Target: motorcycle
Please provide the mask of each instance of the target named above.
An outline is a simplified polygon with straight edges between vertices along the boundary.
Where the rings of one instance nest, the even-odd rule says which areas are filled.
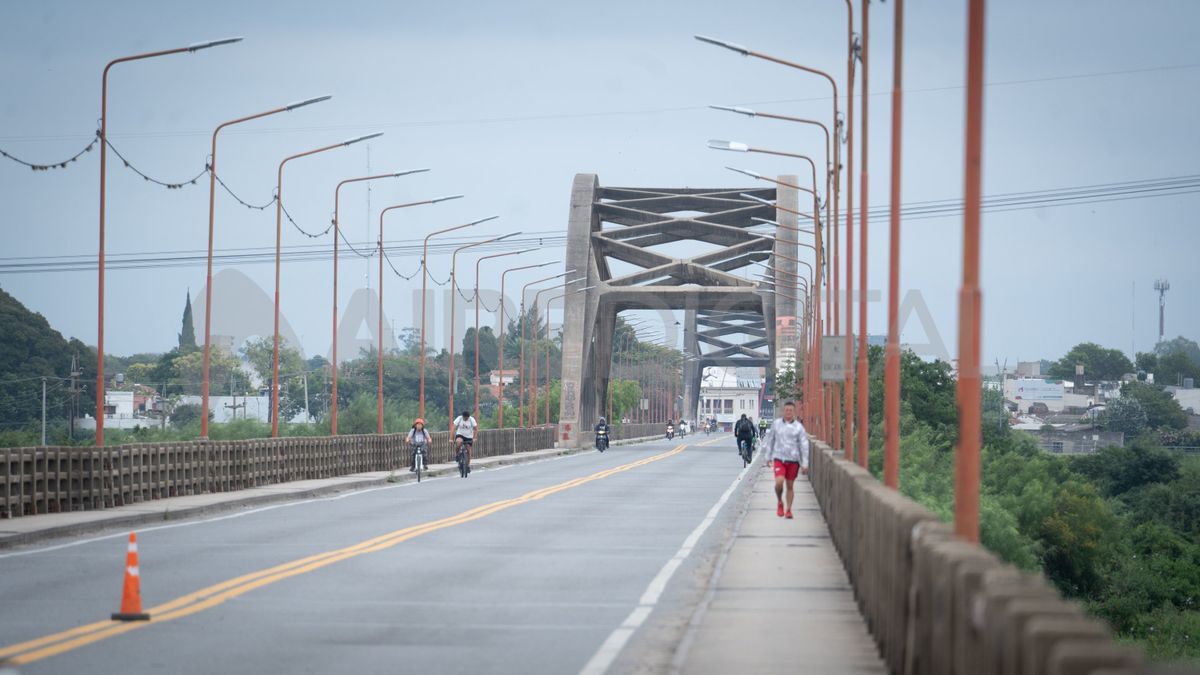
[[[666,440],[672,440],[674,437],[674,425],[667,425]]]
[[[609,447],[609,438],[606,430],[601,429],[595,432],[595,446],[598,451],[602,453]]]

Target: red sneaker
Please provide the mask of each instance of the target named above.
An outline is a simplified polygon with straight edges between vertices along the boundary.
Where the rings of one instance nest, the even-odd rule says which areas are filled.
[[[777,504],[777,516],[780,517],[784,517],[785,511],[784,507],[782,503]]]
[[[785,514],[785,518],[788,519],[793,519],[793,515],[791,510],[787,510]]]

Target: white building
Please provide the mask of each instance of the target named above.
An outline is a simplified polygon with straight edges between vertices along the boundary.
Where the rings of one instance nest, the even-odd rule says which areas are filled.
[[[699,408],[694,419],[700,420],[715,419],[722,428],[727,430],[731,429],[734,422],[744,414],[753,419],[756,423],[760,417],[760,406],[762,390],[762,381],[760,377],[748,377],[748,369],[740,369],[717,367],[707,367],[701,381]]]

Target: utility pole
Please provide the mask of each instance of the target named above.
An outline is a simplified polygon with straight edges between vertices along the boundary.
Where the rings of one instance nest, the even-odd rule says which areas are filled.
[[[75,421],[78,415],[78,399],[82,389],[78,387],[77,380],[82,374],[77,365],[77,355],[73,354],[72,358],[70,374],[71,381],[70,390],[70,395],[72,399],[69,429],[69,439],[74,440]]]
[[[308,379],[309,372],[308,374],[307,370],[304,374],[304,391],[305,413],[306,413],[305,420],[306,424],[311,422],[311,416],[309,408]]]
[[[44,376],[42,379],[42,421],[41,444],[42,446],[46,446],[46,396],[47,380]]]
[[[1155,280],[1154,288],[1159,294],[1159,333],[1158,342],[1162,343],[1164,339],[1165,315],[1165,295],[1170,287],[1169,281],[1163,279]]]

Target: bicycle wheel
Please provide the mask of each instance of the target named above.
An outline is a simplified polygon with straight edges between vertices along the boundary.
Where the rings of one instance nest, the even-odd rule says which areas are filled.
[[[417,482],[421,482],[422,478],[422,472],[424,461],[423,456],[423,452],[418,451],[415,456],[414,463]]]

